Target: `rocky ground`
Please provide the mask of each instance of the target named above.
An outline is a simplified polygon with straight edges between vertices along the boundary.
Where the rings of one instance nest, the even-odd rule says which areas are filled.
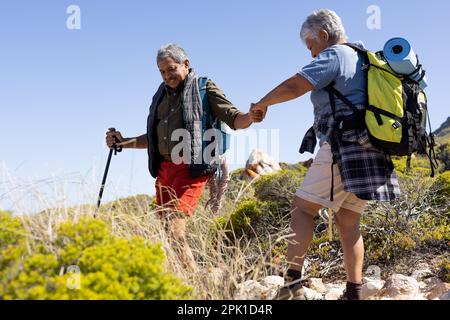
[[[363,281],[362,294],[364,300],[450,300],[450,283],[443,282],[432,273],[427,265],[419,265],[417,269],[412,274],[408,276],[401,274],[392,274],[389,278],[384,280],[377,276],[377,272],[372,272],[364,277]],[[251,280],[238,285],[235,297],[236,300],[271,300],[275,298],[278,288],[284,285],[284,278],[277,276],[269,276],[259,281]],[[322,279],[312,277],[304,287],[304,296],[298,300],[337,300],[342,295],[345,288],[345,282],[323,283]]]

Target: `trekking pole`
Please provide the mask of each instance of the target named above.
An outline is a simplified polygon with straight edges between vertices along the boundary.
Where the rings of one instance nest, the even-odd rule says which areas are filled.
[[[118,140],[115,136],[115,142],[111,148],[110,149],[108,157],[106,166],[103,177],[102,182],[99,193],[96,210],[93,217],[97,217],[98,210],[99,210],[103,193],[106,182],[108,172],[113,152],[114,150],[114,155],[117,155],[117,153],[122,151],[122,147],[115,145],[120,142]],[[109,128],[110,133],[111,132],[116,132],[115,128]]]

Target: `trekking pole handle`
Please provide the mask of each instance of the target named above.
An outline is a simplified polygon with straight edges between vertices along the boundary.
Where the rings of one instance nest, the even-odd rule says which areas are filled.
[[[112,147],[114,149],[114,153],[116,156],[118,152],[122,152],[122,148],[121,146],[117,146],[116,144],[121,142],[115,137],[114,138],[115,142]],[[115,132],[117,130],[114,128],[109,128],[108,130],[111,132]]]

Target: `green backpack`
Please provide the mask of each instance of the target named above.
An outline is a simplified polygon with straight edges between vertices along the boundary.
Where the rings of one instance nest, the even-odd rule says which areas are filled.
[[[363,68],[367,74],[367,98],[368,104],[363,111],[359,110],[341,93],[334,88],[334,82],[325,89],[329,94],[333,113],[335,116],[335,99],[338,98],[353,110],[353,115],[345,119],[337,119],[337,130],[341,131],[363,126],[366,128],[372,145],[388,155],[407,156],[407,165],[409,169],[411,156],[414,153],[428,156],[432,172],[430,176],[434,176],[434,171],[437,167],[434,149],[435,144],[428,113],[427,100],[426,95],[417,82],[405,76],[400,75],[393,71],[381,52],[373,53],[352,44],[345,44],[364,56],[364,62]],[[431,130],[427,134],[427,117]]]

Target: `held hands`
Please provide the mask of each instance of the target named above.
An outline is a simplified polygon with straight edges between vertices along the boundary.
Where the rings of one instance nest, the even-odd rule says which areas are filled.
[[[253,102],[251,105],[250,111],[249,113],[251,118],[254,123],[259,123],[263,121],[267,113],[268,106],[263,105],[259,103],[254,104]]]

